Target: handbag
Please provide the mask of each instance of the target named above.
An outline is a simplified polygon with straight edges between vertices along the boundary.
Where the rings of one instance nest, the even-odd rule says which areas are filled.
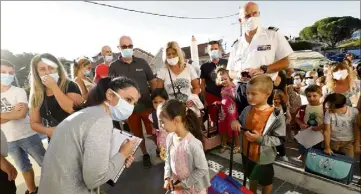
[[[180,100],[178,97],[178,93],[175,92],[175,88],[172,78],[171,73],[169,68],[166,69],[168,69],[168,73],[170,78],[171,83],[175,98],[178,100]]]

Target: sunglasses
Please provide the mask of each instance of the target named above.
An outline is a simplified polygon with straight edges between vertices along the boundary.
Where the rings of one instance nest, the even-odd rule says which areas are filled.
[[[124,45],[118,46],[118,48],[125,49],[130,48],[128,49],[133,49],[133,45],[131,44],[129,45]]]

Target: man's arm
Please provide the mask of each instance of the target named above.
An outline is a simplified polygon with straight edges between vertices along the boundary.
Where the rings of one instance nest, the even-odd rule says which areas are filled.
[[[16,120],[25,118],[28,110],[27,105],[26,103],[19,103],[17,104],[16,104],[15,108],[10,112],[5,113],[1,113],[0,118],[1,118],[1,122],[3,122],[3,119],[8,120]]]
[[[272,64],[268,65],[267,73],[273,73],[281,71],[288,68],[289,66],[289,57],[287,56],[285,57],[280,60],[279,60]]]

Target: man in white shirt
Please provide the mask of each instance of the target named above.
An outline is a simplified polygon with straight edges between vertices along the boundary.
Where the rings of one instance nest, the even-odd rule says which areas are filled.
[[[22,173],[28,189],[26,193],[36,193],[37,191],[34,180],[34,171],[28,157],[28,154],[32,156],[39,166],[41,167],[45,153],[45,150],[38,134],[31,129],[27,116],[28,107],[27,96],[25,90],[11,85],[14,79],[15,70],[13,65],[8,61],[1,59],[1,64],[0,68],[1,72],[1,100],[1,113],[0,117],[1,123],[1,129],[5,135],[8,142],[9,155],[13,158],[17,167]]]
[[[253,2],[248,2],[240,9],[239,20],[242,26],[242,36],[235,41],[228,61],[227,68],[230,72],[231,77],[238,83],[237,92],[238,110],[242,111],[244,107],[248,105],[245,89],[246,87],[246,83],[253,77],[260,74],[266,74],[270,76],[274,82],[279,72],[289,67],[289,59],[288,57],[293,51],[283,34],[279,33],[278,28],[273,27],[265,28],[259,26],[260,20],[260,12],[257,4]]]

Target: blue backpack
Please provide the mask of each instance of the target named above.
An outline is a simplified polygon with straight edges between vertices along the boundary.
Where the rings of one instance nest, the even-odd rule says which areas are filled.
[[[306,160],[305,171],[314,174],[336,181],[345,184],[350,184],[353,178],[355,161],[350,157],[343,155],[337,154],[335,153],[331,155],[326,154],[321,150],[311,148],[307,154]]]

